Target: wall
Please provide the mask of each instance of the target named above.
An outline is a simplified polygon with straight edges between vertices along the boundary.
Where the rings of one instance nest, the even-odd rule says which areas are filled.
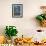
[[[40,6],[45,5],[46,5],[46,0],[0,0],[0,35],[4,34],[4,30],[6,25],[15,25],[17,27],[18,31],[19,31],[18,36],[21,36],[23,34],[25,36],[31,36],[31,34],[35,34],[36,33],[36,29],[42,29],[46,30],[45,28],[39,27],[38,23],[36,21],[35,17],[36,15],[41,13]],[[16,4],[19,3],[23,4],[23,18],[12,18],[12,4]]]

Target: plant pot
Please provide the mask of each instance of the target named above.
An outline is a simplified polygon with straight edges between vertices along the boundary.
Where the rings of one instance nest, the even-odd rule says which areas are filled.
[[[11,39],[13,44],[14,44],[14,40],[18,37],[16,36],[12,36],[12,38]]]
[[[7,39],[7,43],[10,44],[13,42],[9,39]]]
[[[42,20],[44,21],[41,21],[41,25],[42,27],[46,27],[46,20]]]

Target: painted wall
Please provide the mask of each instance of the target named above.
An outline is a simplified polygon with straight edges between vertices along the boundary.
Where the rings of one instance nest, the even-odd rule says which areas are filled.
[[[15,25],[17,27],[18,31],[19,31],[18,36],[21,36],[23,34],[25,36],[31,36],[31,34],[36,34],[36,29],[41,29],[46,30],[46,28],[44,28],[40,27],[36,21],[35,16],[38,16],[36,15],[41,13],[40,6],[45,5],[46,5],[46,0],[0,0],[0,33],[1,35],[4,34],[4,29],[6,25]],[[12,4],[18,4],[16,3],[20,4],[19,3],[23,4],[23,18],[12,18]]]

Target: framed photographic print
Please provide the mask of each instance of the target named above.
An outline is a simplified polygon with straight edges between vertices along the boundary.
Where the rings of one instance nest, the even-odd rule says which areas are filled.
[[[12,4],[12,18],[22,18],[23,16],[23,4]]]

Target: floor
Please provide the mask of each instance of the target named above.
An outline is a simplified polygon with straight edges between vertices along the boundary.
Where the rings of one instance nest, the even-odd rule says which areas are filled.
[[[42,45],[37,45],[29,44],[31,45],[27,44],[22,44],[24,45],[14,45],[17,46],[46,46],[46,44]]]

